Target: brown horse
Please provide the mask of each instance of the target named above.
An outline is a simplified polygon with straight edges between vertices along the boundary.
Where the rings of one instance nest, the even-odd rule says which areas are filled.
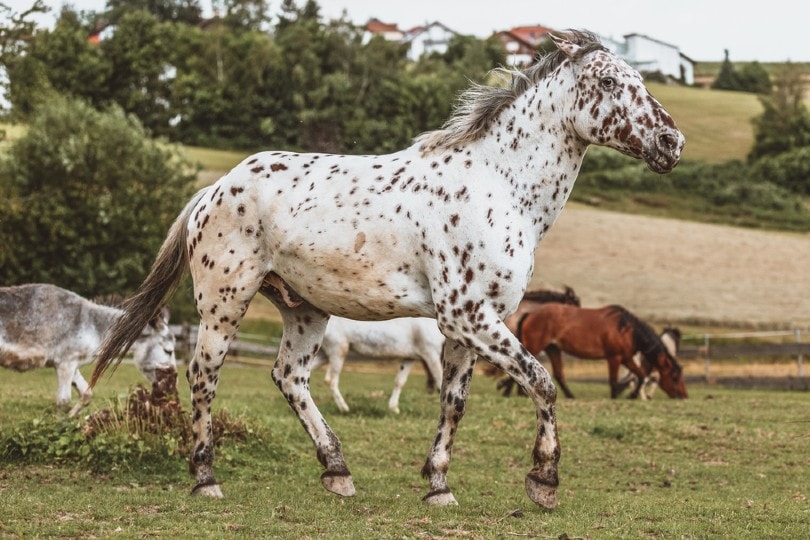
[[[504,320],[508,329],[514,334],[522,317],[540,305],[547,303],[560,303],[580,306],[580,299],[571,287],[566,286],[563,292],[545,289],[538,289],[525,292],[515,312]],[[496,387],[505,397],[509,397],[516,383],[510,376],[506,375],[498,381]],[[488,376],[499,377],[505,374],[502,370],[488,363],[483,372]],[[517,390],[519,395],[525,395],[524,391],[518,385]]]
[[[660,387],[672,398],[687,398],[687,393],[682,375],[682,370],[676,359],[670,354],[652,328],[621,306],[613,305],[595,309],[591,309],[555,303],[541,305],[521,318],[515,335],[534,356],[543,351],[549,357],[554,377],[567,398],[574,397],[566,384],[562,367],[562,352],[584,359],[607,359],[612,399],[619,395],[620,387],[617,381],[619,368],[622,364],[638,377],[638,381],[645,381],[654,368],[660,373]],[[639,366],[632,360],[635,352],[642,352],[643,362]],[[641,385],[637,385],[631,397],[637,397]]]

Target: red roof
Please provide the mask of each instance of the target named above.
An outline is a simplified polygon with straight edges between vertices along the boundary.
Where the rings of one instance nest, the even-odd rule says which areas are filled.
[[[366,30],[372,33],[395,32],[399,32],[398,26],[396,23],[392,24],[384,23],[376,19],[370,19],[366,25]]]
[[[509,32],[525,41],[535,47],[545,38],[547,34],[554,31],[553,29],[541,26],[518,26],[520,27],[515,27],[509,30]]]

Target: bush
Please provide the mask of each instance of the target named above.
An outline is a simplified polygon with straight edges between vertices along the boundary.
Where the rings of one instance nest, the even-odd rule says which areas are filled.
[[[197,173],[174,149],[149,138],[138,121],[115,107],[101,113],[82,101],[54,96],[36,111],[25,135],[13,143],[0,161],[0,282],[9,285],[31,282],[50,282],[87,296],[129,293],[143,280],[170,225],[191,195]]]
[[[752,166],[751,177],[780,186],[792,192],[804,195],[810,195],[810,147],[803,147],[773,156],[763,157]]]

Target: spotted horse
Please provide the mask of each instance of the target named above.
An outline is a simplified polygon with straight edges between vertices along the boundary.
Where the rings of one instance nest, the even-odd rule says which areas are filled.
[[[533,271],[536,246],[558,217],[571,192],[587,148],[595,143],[643,160],[656,173],[668,172],[678,163],[685,140],[664,108],[648,93],[639,74],[587,32],[575,31],[552,38],[558,48],[525,70],[501,70],[511,78],[506,88],[473,85],[462,96],[453,114],[441,129],[421,135],[409,148],[387,155],[355,156],[269,151],[252,155],[211,186],[197,193],[174,222],[148,276],[125,307],[126,314],[109,334],[100,351],[92,379],[93,384],[126,349],[190,267],[200,321],[199,338],[187,374],[191,390],[194,446],[189,461],[197,482],[193,493],[221,498],[222,493],[214,475],[211,410],[226,352],[255,293],[264,294],[279,308],[283,322],[283,334],[272,377],[313,442],[324,471],[320,479],[327,490],[345,497],[356,493],[338,438],[317,408],[310,394],[310,371],[330,314],[358,320],[380,320],[406,316],[435,318],[446,339],[438,428],[422,471],[430,486],[424,501],[438,505],[457,504],[447,480],[454,437],[465,410],[474,364],[478,355],[506,371],[526,390],[536,408],[537,428],[532,454],[533,466],[525,479],[526,494],[539,506],[552,509],[557,503],[559,444],[555,409],[556,389],[548,373],[508,330],[503,320],[517,308]]]

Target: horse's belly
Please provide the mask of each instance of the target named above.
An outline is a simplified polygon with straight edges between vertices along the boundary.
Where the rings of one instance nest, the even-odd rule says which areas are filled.
[[[0,366],[20,372],[46,367],[48,364],[47,358],[43,351],[38,349],[21,349],[16,347],[0,346]]]
[[[331,260],[322,252],[319,256],[310,258],[276,258],[272,270],[282,277],[286,283],[311,304],[331,314],[355,320],[379,320],[397,317],[411,317],[416,316],[431,317],[435,315],[427,279],[414,269],[393,264],[396,258],[381,258],[373,262],[353,260],[338,256],[339,261]]]

